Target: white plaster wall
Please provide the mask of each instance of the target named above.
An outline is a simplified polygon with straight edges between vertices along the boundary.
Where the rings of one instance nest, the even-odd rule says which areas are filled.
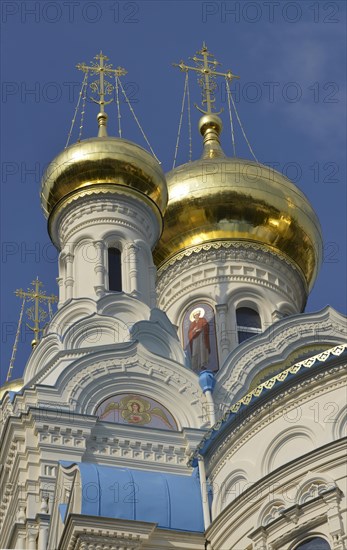
[[[347,525],[342,522],[347,510],[346,489],[347,474],[344,466],[346,450],[344,443],[347,409],[345,401],[346,391],[346,379],[343,375],[343,367],[339,366],[326,373],[292,387],[290,392],[284,392],[275,400],[255,413],[233,432],[224,435],[223,442],[207,457],[207,472],[214,491],[212,510],[211,540],[213,549],[224,550],[231,548],[239,550],[247,548],[276,549],[289,548],[289,538],[269,546],[270,541],[280,540],[280,534],[289,533],[296,525],[287,519],[276,534],[276,529],[268,531],[264,547],[261,537],[256,544],[257,535],[252,539],[249,535],[259,527],[266,526],[263,519],[268,516],[268,523],[282,517],[276,506],[287,510],[298,505],[304,507],[297,511],[303,526],[306,522],[313,533],[313,518],[323,513],[320,533],[326,533],[330,542],[334,540],[335,529],[339,532],[334,548],[343,548],[341,540],[346,534]],[[336,501],[330,504],[318,495],[335,488],[337,492]],[[338,508],[338,527],[332,527],[333,519],[327,520],[333,506]],[[314,498],[320,511],[304,516]],[[323,498],[328,499],[328,492]]]
[[[238,346],[236,318],[236,308],[241,307],[250,307],[259,313],[263,331],[284,316],[302,311],[306,300],[306,288],[298,269],[286,259],[264,247],[250,243],[230,243],[213,243],[190,253],[178,255],[168,264],[159,270],[157,284],[158,306],[165,311],[173,324],[181,326],[185,310],[196,302],[203,301],[209,303],[216,311],[216,328],[220,366],[230,352]]]
[[[59,308],[69,299],[88,298],[97,299],[109,292],[107,247],[118,247],[122,253],[122,291],[139,299],[151,307],[155,307],[155,280],[156,272],[152,258],[151,249],[159,237],[160,223],[151,208],[143,201],[134,197],[116,193],[102,196],[93,195],[74,202],[66,207],[52,226],[52,238],[59,246],[61,250],[59,258]]]

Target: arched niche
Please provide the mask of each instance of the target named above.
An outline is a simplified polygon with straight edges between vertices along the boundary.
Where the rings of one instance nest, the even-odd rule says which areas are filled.
[[[193,301],[185,310],[181,318],[180,324],[181,328],[181,341],[186,354],[189,359],[192,370],[198,373],[202,370],[206,369],[216,372],[219,368],[218,349],[216,335],[215,311],[211,304],[204,301]]]
[[[168,409],[159,402],[147,396],[141,394],[127,393],[123,393],[116,395],[112,395],[103,400],[96,408],[95,413],[102,421],[120,424],[139,426],[144,426],[150,428],[162,429],[174,431],[178,430],[177,424],[175,419]]]

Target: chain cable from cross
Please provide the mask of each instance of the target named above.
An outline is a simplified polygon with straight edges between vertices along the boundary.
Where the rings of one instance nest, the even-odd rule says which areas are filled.
[[[33,306],[27,309],[27,317],[33,322],[33,327],[27,323],[27,327],[34,332],[34,339],[31,346],[35,347],[38,343],[40,338],[40,333],[45,329],[41,327],[42,322],[46,319],[47,313],[44,309],[40,307],[40,303],[44,303],[51,304],[57,302],[58,300],[57,296],[53,295],[47,296],[45,292],[39,290],[43,285],[37,277],[32,283],[33,289],[29,289],[26,291],[19,289],[15,292],[16,296],[20,297],[29,301],[33,302]]]
[[[119,77],[127,74],[127,71],[121,67],[113,68],[113,65],[106,62],[110,59],[101,52],[93,58],[97,60],[89,65],[83,63],[77,64],[76,68],[86,73],[87,71],[92,75],[98,75],[98,79],[94,80],[90,85],[92,92],[98,96],[97,100],[94,96],[89,98],[100,106],[100,112],[105,112],[105,105],[110,104],[114,99],[112,98],[106,102],[105,97],[113,92],[114,88],[113,84],[106,79],[106,77],[115,76]]]
[[[179,67],[184,72],[193,71],[198,73],[198,82],[202,89],[202,105],[206,106],[207,110],[202,109],[197,105],[194,106],[203,114],[219,114],[223,111],[215,112],[215,96],[214,98],[215,92],[217,86],[216,81],[216,77],[219,76],[223,77],[230,82],[235,78],[240,78],[233,74],[230,70],[225,73],[216,70],[217,66],[221,65],[215,58],[213,54],[209,52],[205,43],[204,42],[202,48],[194,57],[190,58],[195,62],[196,66],[189,66],[182,61],[178,64],[174,63],[173,66]],[[198,57],[200,55],[203,57]]]
[[[27,316],[34,323],[33,327],[26,323],[27,327],[34,332],[34,338],[32,342],[32,348],[35,348],[39,342],[40,334],[44,329],[46,325],[41,327],[42,322],[47,318],[47,313],[44,309],[40,307],[39,303],[47,303],[48,307],[49,317],[51,320],[53,313],[50,305],[58,301],[57,296],[53,295],[47,296],[44,291],[40,291],[40,287],[43,286],[37,277],[32,283],[33,289],[29,289],[26,291],[19,289],[15,291],[15,295],[22,298],[22,305],[20,314],[14,343],[11,356],[9,367],[7,374],[6,383],[10,380],[14,366],[18,345],[25,307],[26,302],[34,302],[34,305],[26,310]]]

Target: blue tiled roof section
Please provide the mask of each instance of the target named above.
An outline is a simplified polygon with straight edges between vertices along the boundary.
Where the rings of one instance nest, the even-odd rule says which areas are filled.
[[[163,528],[194,532],[204,532],[200,484],[196,476],[183,476],[175,474],[167,474],[85,463],[78,463],[81,476],[82,506],[81,514],[141,521],[156,523],[159,527]]]

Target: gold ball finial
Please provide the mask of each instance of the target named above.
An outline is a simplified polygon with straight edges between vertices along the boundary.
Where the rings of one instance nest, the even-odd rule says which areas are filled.
[[[98,113],[97,118],[99,130],[98,135],[98,137],[107,137],[107,122],[108,116],[106,112],[104,111],[102,111]]]
[[[212,134],[214,139],[218,139],[222,131],[223,127],[221,118],[217,115],[212,113],[204,116],[200,118],[199,123],[199,130],[204,139]]]
[[[225,155],[221,147],[219,137],[222,131],[223,126],[222,121],[219,116],[213,113],[209,113],[200,118],[199,123],[199,130],[203,138],[203,143],[204,147],[203,158],[207,158],[224,157]]]

